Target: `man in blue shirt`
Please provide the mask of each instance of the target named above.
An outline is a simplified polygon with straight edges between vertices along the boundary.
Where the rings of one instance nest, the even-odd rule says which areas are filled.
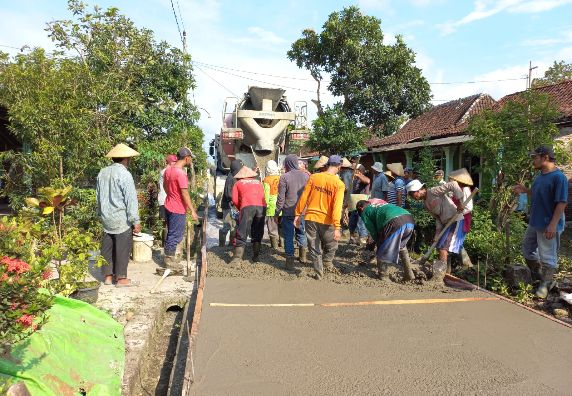
[[[374,177],[372,185],[371,194],[371,198],[375,198],[380,199],[387,201],[387,197],[389,189],[389,183],[387,177],[383,172],[383,165],[379,162],[375,162],[371,169],[374,173]]]
[[[105,277],[105,285],[111,285],[115,277],[117,287],[124,287],[137,285],[127,278],[127,269],[132,248],[132,233],[141,233],[141,226],[138,211],[138,204],[136,188],[131,174],[127,169],[131,157],[138,156],[138,152],[123,144],[118,144],[105,156],[112,159],[113,163],[100,171],[97,177],[96,195],[97,205],[97,213],[100,217],[103,225],[104,234],[102,239],[101,252],[107,263],[102,267]]]
[[[533,181],[532,188],[529,189],[522,185],[513,186],[513,192],[517,194],[526,193],[530,198],[530,213],[529,224],[523,240],[523,254],[532,274],[534,280],[539,280],[540,284],[535,294],[540,298],[546,298],[550,290],[555,284],[553,279],[557,266],[557,255],[560,244],[560,236],[564,229],[564,212],[568,198],[568,182],[565,176],[556,166],[554,153],[551,147],[545,146],[539,146],[531,155],[534,168],[540,171]]]

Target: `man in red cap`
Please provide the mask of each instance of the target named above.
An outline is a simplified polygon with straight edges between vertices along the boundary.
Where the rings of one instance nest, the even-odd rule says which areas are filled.
[[[178,150],[177,157],[177,161],[171,166],[166,168],[164,175],[164,188],[167,195],[165,202],[165,208],[168,231],[164,246],[165,263],[166,267],[172,269],[174,275],[182,275],[182,268],[176,254],[177,245],[183,240],[186,224],[186,214],[190,213],[194,221],[198,221],[198,216],[189,195],[188,186],[188,178],[186,173],[183,168],[192,166],[192,159],[194,156],[189,148],[185,147]]]
[[[163,223],[163,229],[162,242],[164,243],[166,237],[167,231],[167,225],[165,208],[164,206],[167,195],[163,186],[164,182],[164,175],[167,168],[172,165],[177,161],[177,156],[173,154],[168,154],[165,158],[166,167],[161,170],[158,182],[159,189],[158,194],[159,216]]]

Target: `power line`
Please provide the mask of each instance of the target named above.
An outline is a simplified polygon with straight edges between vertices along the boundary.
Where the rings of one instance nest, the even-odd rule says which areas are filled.
[[[183,33],[184,32],[186,31],[183,18],[181,13],[179,1],[177,0],[177,7],[179,15],[179,17],[181,21],[181,25],[183,29]]]
[[[211,79],[220,86],[230,93],[235,97],[238,97],[238,95],[237,95],[228,88],[221,83],[217,80],[204,71],[200,66],[196,65],[197,68],[204,74]]]
[[[173,0],[170,0],[171,5],[174,17],[175,17],[175,19],[178,31],[181,41],[182,43],[183,41],[183,36],[181,32],[181,30],[179,24],[178,18],[174,7]]]

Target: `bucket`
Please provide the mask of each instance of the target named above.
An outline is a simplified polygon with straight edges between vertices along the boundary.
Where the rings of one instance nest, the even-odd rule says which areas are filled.
[[[152,260],[152,249],[154,240],[153,236],[145,233],[141,233],[133,237],[133,261],[138,262],[144,262]]]

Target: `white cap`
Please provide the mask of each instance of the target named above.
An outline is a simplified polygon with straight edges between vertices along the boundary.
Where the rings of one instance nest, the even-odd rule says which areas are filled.
[[[413,180],[406,186],[407,192],[415,192],[420,190],[425,187],[425,184],[422,183],[418,180]]]

